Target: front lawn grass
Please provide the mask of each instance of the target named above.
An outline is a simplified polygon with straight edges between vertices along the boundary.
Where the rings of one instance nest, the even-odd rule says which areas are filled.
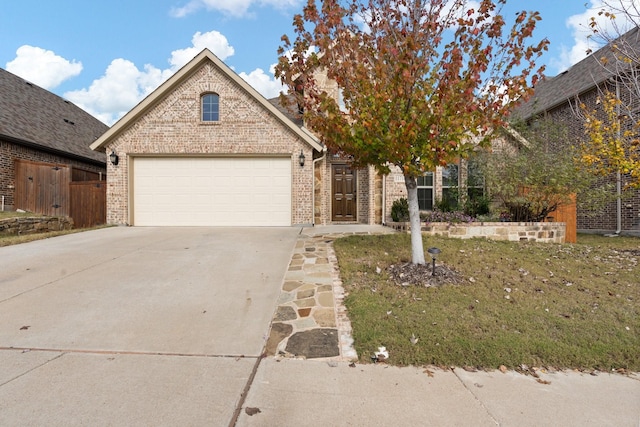
[[[334,245],[347,296],[345,302],[352,325],[355,346],[361,361],[368,361],[380,345],[390,351],[387,363],[398,365],[425,365],[470,367],[492,370],[503,365],[511,369],[521,369],[522,365],[560,369],[640,371],[640,239],[634,238],[579,235],[578,244],[550,244],[523,242],[502,242],[479,239],[465,240],[434,237],[423,238],[425,248],[435,246],[443,250],[437,261],[463,275],[463,284],[430,287],[397,285],[386,272],[390,265],[411,261],[410,236],[406,234],[352,236],[335,240]],[[414,345],[412,335],[419,339]]]

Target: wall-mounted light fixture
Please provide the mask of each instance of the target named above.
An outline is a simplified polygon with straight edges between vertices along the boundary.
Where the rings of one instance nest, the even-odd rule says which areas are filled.
[[[118,165],[119,159],[118,155],[117,155],[113,150],[109,156],[110,161],[114,166],[117,165]]]
[[[304,167],[305,161],[305,156],[302,150],[301,151],[299,157],[298,156],[300,166],[303,167]]]

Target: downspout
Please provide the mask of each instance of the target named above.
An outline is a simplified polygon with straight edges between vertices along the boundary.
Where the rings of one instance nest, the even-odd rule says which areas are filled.
[[[313,166],[312,171],[313,176],[312,179],[312,226],[315,226],[315,172],[316,164],[317,162],[326,158],[327,151],[326,147],[324,147],[322,156],[318,158],[313,160],[312,165]]]
[[[387,174],[383,174],[382,177],[382,213],[381,224],[386,227],[386,178]]]
[[[622,227],[622,204],[621,197],[622,199],[621,184],[621,173],[619,169],[616,173],[616,181],[617,203],[616,216],[617,226],[615,234],[620,235]],[[620,92],[619,83],[616,78],[616,96],[617,100],[620,100]],[[617,113],[618,119],[620,122],[620,105],[618,102],[617,107]],[[621,137],[621,125],[619,122],[618,127],[618,141]]]
[[[622,226],[622,215],[621,210],[622,212],[621,193],[621,174],[619,170],[617,173],[617,181],[616,185],[617,195],[617,228],[615,233],[616,235],[620,235]]]

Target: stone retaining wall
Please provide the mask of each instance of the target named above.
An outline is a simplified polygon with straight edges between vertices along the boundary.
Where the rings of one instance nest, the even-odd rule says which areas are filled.
[[[0,219],[0,234],[5,234],[20,235],[40,233],[63,230],[68,230],[73,228],[73,220],[69,217],[53,217],[36,216],[32,217],[17,217],[4,219]]]
[[[476,238],[486,238],[496,240],[519,241],[533,241],[547,243],[564,243],[566,234],[566,224],[562,222],[479,222],[477,223],[458,223],[454,224],[446,223],[424,223],[422,226],[422,233],[426,235],[435,236],[440,236],[463,239]],[[397,230],[410,232],[409,222],[402,222],[398,223],[390,222],[386,224]]]

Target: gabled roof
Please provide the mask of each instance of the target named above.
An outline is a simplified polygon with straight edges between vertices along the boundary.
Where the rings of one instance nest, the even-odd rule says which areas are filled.
[[[541,113],[546,112],[590,90],[616,74],[615,67],[604,67],[600,61],[603,57],[608,64],[613,65],[616,61],[615,54],[611,45],[606,45],[571,67],[567,70],[554,77],[541,80],[536,86],[534,95],[527,101],[514,109],[513,115],[525,120]],[[640,30],[636,27],[620,37],[619,42],[631,47],[638,51],[640,47]]]
[[[309,131],[298,126],[244,80],[208,49],[204,49],[195,57],[138,104],[117,122],[97,140],[90,146],[94,150],[104,150],[106,145],[113,140],[130,125],[147,112],[168,93],[183,83],[205,63],[210,62],[221,72],[245,91],[274,116],[284,125],[291,129],[294,133],[318,151],[324,151],[324,146]]]
[[[105,156],[90,149],[90,144],[108,129],[106,125],[72,103],[1,68],[0,69],[0,138],[22,145],[56,154],[102,165],[106,163]]]

